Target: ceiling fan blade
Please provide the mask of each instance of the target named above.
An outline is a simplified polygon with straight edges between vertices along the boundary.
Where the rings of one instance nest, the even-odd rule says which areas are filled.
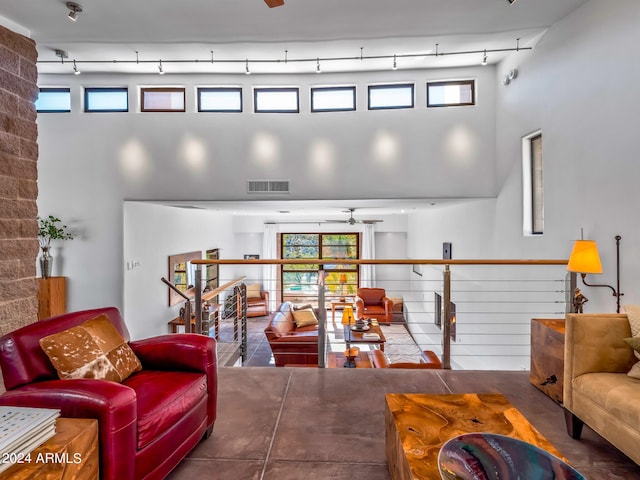
[[[284,5],[284,0],[265,0],[265,3],[270,7],[268,8],[272,8]]]

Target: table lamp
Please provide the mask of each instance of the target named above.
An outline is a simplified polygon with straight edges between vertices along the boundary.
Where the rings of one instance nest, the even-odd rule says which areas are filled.
[[[340,302],[345,302],[345,285],[347,281],[346,274],[342,273],[339,276],[339,282],[341,285],[341,293]]]
[[[355,323],[355,318],[352,306],[345,306],[343,311],[342,320],[342,324],[345,325],[350,325]]]

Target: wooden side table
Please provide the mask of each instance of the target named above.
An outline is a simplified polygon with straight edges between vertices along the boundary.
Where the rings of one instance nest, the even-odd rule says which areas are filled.
[[[530,382],[557,403],[562,405],[563,401],[564,355],[565,333],[565,319],[531,319],[531,351]]]
[[[48,278],[38,278],[38,319],[41,320],[65,313],[66,313],[66,277],[50,277]]]
[[[97,420],[93,419],[58,418],[56,422],[56,435],[31,452],[30,461],[16,464],[0,474],[0,480],[27,480],[35,479],[58,480],[94,480],[98,478],[99,469],[98,430]]]

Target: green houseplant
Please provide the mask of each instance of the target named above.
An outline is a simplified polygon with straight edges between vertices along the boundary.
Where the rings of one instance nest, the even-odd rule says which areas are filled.
[[[40,260],[41,273],[43,278],[49,278],[51,275],[53,260],[50,253],[51,240],[70,240],[74,238],[68,231],[67,225],[62,224],[62,220],[52,215],[45,218],[37,217],[38,227],[38,240],[42,253]]]

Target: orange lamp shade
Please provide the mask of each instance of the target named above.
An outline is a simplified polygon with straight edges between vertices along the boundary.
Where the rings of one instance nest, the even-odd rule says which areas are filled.
[[[339,283],[343,284],[347,282],[346,274],[343,273],[339,275]]]
[[[603,272],[596,242],[592,240],[576,240],[567,266],[567,271],[582,273],[599,274]]]
[[[353,311],[353,308],[350,306],[345,306],[343,311],[342,320],[342,324],[345,325],[355,324],[355,319]]]

